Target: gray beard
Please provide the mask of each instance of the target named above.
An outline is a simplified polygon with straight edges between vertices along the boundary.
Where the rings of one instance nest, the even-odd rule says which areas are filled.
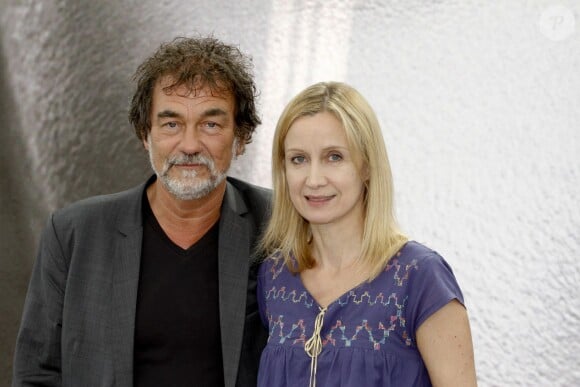
[[[177,156],[173,156],[165,161],[161,170],[156,169],[153,158],[152,145],[149,137],[148,139],[150,163],[159,180],[167,190],[176,198],[180,200],[190,200],[199,199],[205,197],[224,181],[227,175],[227,170],[218,172],[212,159],[208,157],[198,154],[188,155],[184,154]],[[210,176],[206,179],[199,179],[197,171],[192,170],[186,171],[181,171],[180,177],[173,177],[169,175],[169,170],[176,164],[181,163],[195,163],[205,165],[208,169]],[[238,141],[234,141],[234,153]]]
[[[191,200],[203,198],[213,191],[226,177],[226,173],[221,173],[214,170],[211,173],[209,178],[202,180],[198,179],[196,171],[183,171],[180,178],[171,177],[165,172],[164,174],[160,174],[156,171],[157,176],[167,190],[179,200]]]

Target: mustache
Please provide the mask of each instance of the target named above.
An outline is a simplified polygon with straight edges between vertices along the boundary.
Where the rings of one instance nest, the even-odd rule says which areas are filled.
[[[213,167],[213,160],[210,158],[200,154],[183,154],[179,155],[176,155],[169,158],[167,161],[168,168],[174,165],[187,164],[199,164],[204,165],[208,167]]]
[[[178,154],[170,157],[165,161],[162,169],[160,175],[166,176],[171,168],[175,165],[188,164],[194,164],[203,165],[207,167],[209,171],[214,171],[215,165],[213,159],[201,154]]]

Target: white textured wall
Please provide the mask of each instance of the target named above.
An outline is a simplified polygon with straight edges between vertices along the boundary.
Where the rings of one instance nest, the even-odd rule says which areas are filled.
[[[383,125],[394,173],[399,220],[409,235],[439,251],[451,264],[464,291],[472,325],[479,386],[580,386],[580,137],[580,2],[575,0],[347,1],[240,1],[235,7],[228,1],[143,0],[121,1],[46,1],[5,0],[0,20],[1,88],[10,91],[2,117],[10,117],[16,124],[2,123],[10,135],[1,149],[15,152],[6,162],[25,161],[26,172],[5,177],[13,190],[2,188],[3,202],[16,207],[14,213],[30,215],[20,227],[33,235],[16,240],[37,238],[38,226],[50,210],[81,197],[124,187],[143,178],[148,168],[126,121],[126,104],[131,92],[129,78],[135,66],[161,42],[178,35],[213,32],[217,37],[236,43],[254,57],[264,122],[248,151],[236,164],[232,173],[262,185],[270,185],[270,144],[276,120],[285,103],[306,85],[323,80],[343,80],[358,88],[375,108]],[[9,257],[16,266],[33,259],[14,246]],[[33,203],[28,204],[6,197],[23,191]],[[12,229],[3,224],[4,243],[13,239]],[[12,266],[4,265],[0,274],[9,279]],[[12,345],[12,335],[0,341],[0,345]]]

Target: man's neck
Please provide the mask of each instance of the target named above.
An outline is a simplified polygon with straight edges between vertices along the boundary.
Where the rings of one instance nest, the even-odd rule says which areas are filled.
[[[147,189],[147,196],[153,213],[161,227],[170,239],[181,248],[186,249],[198,241],[215,223],[219,219],[221,207],[226,187],[226,182],[225,180],[211,192],[203,198],[190,200],[183,200],[177,199],[174,195],[167,191],[160,181],[156,180]]]

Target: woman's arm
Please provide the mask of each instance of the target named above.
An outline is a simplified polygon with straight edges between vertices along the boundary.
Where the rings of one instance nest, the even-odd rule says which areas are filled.
[[[466,308],[457,301],[453,300],[426,319],[419,327],[416,334],[418,347],[429,373],[433,386],[438,387],[468,387],[477,386],[472,339]]]

